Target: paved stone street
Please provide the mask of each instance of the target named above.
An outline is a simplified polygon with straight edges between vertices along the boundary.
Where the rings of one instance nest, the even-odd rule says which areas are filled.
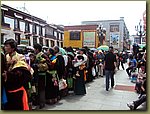
[[[138,94],[133,91],[121,90],[116,90],[114,86],[114,88],[109,90],[110,91],[105,91],[105,77],[100,77],[96,79],[93,82],[89,83],[86,84],[87,94],[84,96],[77,95],[71,94],[66,97],[62,98],[57,104],[51,105],[45,105],[47,106],[43,109],[41,110],[129,110],[129,109],[126,104],[127,103],[137,99],[138,95]],[[127,76],[126,72],[120,68],[122,70],[117,71],[116,75],[115,76],[115,86],[118,85],[134,86],[134,83],[131,82]]]

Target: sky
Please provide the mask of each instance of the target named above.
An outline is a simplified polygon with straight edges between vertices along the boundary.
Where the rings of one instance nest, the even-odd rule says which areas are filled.
[[[146,9],[146,1],[1,1],[1,4],[3,4],[16,8],[21,9],[19,8],[24,7],[24,3],[25,3],[25,7],[28,13],[35,16],[47,21],[50,25],[51,23],[56,24],[60,24],[65,26],[72,25],[81,25],[82,20],[83,21],[88,21],[107,20],[118,20],[121,18],[119,17],[124,17],[124,20],[127,27],[129,31],[130,35],[136,35],[135,26],[139,24],[140,20],[142,17],[143,13]]]

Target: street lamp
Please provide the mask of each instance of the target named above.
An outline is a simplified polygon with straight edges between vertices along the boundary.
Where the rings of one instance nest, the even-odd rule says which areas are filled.
[[[99,37],[99,42],[98,46],[100,46],[104,44],[105,39],[106,29],[102,27],[104,26],[101,24],[100,24],[97,29],[98,39]]]
[[[137,36],[139,36],[139,41],[140,39],[139,44],[143,43],[142,42],[142,38],[144,31],[142,31],[142,27],[141,20],[142,22],[141,18],[140,21],[138,25],[136,26],[135,27],[135,31],[137,31]]]

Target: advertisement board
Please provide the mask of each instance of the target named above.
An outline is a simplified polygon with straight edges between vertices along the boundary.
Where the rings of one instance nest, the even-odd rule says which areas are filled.
[[[84,46],[91,47],[95,47],[95,43],[96,33],[92,31],[89,32],[89,31],[86,32],[85,30],[83,33],[83,48]]]
[[[119,33],[110,33],[110,41],[111,45],[115,47],[116,48],[120,47],[119,46],[119,41],[120,37]]]

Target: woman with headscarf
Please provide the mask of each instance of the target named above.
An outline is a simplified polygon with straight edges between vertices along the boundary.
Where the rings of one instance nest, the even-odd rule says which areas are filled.
[[[51,62],[51,65],[48,71],[47,70],[46,81],[46,100],[47,104],[53,104],[57,102],[58,100],[57,98],[59,93],[58,78],[56,67],[56,61],[57,59],[54,53],[54,51],[51,47],[48,51],[47,49],[47,53]]]
[[[29,83],[31,79],[31,75],[30,68],[25,61],[25,59],[23,55],[17,53],[16,51],[17,47],[17,43],[12,39],[8,39],[10,40],[6,40],[4,44],[5,50],[7,52],[6,59],[7,71],[3,74],[5,78],[5,84],[7,95],[8,102],[6,106],[6,110],[29,110],[28,101],[27,91],[28,87],[28,81]]]
[[[53,47],[54,51],[54,55],[55,54],[57,59],[56,60],[56,68],[59,80],[63,79],[64,78],[65,68],[65,62],[63,57],[60,51],[60,48],[57,46],[55,46]],[[62,91],[60,89],[58,99],[61,99],[62,95]]]

